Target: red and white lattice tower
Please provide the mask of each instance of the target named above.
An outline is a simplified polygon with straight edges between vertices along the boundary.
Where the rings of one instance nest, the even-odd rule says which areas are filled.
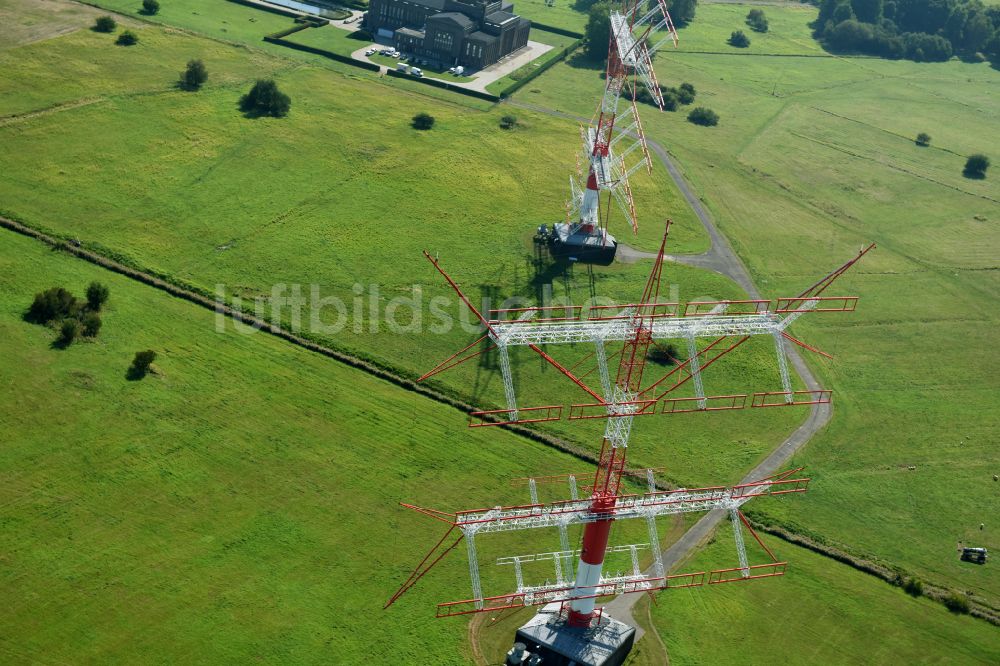
[[[644,12],[640,0],[625,0],[610,12],[610,31],[604,94],[591,123],[581,129],[584,159],[589,167],[583,184],[570,177],[570,198],[567,208],[567,223],[554,225],[555,237],[571,251],[576,250],[571,245],[613,247],[616,242],[606,229],[611,198],[615,200],[634,231],[639,229],[629,177],[641,168],[651,171],[652,164],[635,100],[640,86],[645,87],[655,104],[662,110],[663,100],[652,64],[653,54],[669,40],[677,45],[677,35],[664,1],[659,0]]]
[[[480,312],[433,256],[425,255],[483,326],[486,333],[424,374],[422,381],[494,349],[498,355],[506,407],[472,412],[470,427],[597,419],[607,419],[596,472],[527,479],[530,504],[448,512],[406,504],[402,505],[448,524],[448,530],[386,603],[389,607],[464,539],[467,547],[472,598],[438,604],[438,617],[560,603],[560,616],[572,627],[589,627],[594,620],[596,600],[605,596],[782,576],[786,567],[760,540],[740,510],[743,504],[756,497],[804,492],[810,479],[796,476],[798,468],[741,485],[663,491],[656,488],[655,469],[627,470],[626,454],[633,421],[639,417],[829,403],[830,390],[792,390],[785,345],[788,341],[820,354],[824,353],[790,335],[787,328],[806,312],[853,312],[858,297],[824,295],[829,286],[870,250],[870,246],[796,296],[782,298],[678,303],[660,301],[660,282],[670,221],[641,297],[634,303],[598,306],[533,307]],[[650,163],[634,101],[623,114],[619,110],[623,90],[634,99],[636,80],[644,84],[658,104],[663,104],[649,57],[664,40],[650,46],[650,35],[665,30],[676,43],[676,34],[662,0],[642,15],[637,0],[627,1],[612,11],[607,83],[595,123],[584,131],[584,148],[589,163],[586,191],[575,187],[571,208],[579,217],[571,232],[601,234],[601,192],[616,200],[635,229],[636,221],[628,177],[637,168]],[[714,571],[667,575],[662,563],[656,517],[715,509],[727,510],[733,524],[739,566]],[[771,336],[778,360],[780,390],[722,395],[706,395],[702,372],[754,336]],[[559,534],[559,549],[500,558],[496,564],[513,566],[517,590],[499,595],[483,594],[476,540],[480,535],[553,527]],[[519,407],[511,371],[510,348],[527,347],[588,395],[588,403]],[[643,382],[649,345],[661,340],[681,340],[688,356],[652,382]],[[644,519],[650,542],[642,544],[608,544],[614,521]],[[533,586],[524,580],[522,563],[552,561],[556,581]],[[592,352],[568,369],[552,355],[560,345],[592,345]],[[554,480],[568,483],[569,499],[539,503],[536,484]],[[605,577],[603,567],[608,552],[630,552],[632,572]],[[746,529],[771,559],[763,564],[749,565],[742,530]],[[623,493],[622,480],[627,475],[645,476],[647,490],[640,493]],[[592,387],[573,371],[586,361],[593,361],[600,385]],[[651,550],[654,562],[650,571],[640,571],[638,550]],[[569,527],[582,526],[581,548],[570,547]],[[581,496],[577,481],[586,478],[590,488]],[[679,388],[689,387],[694,396],[680,397]],[[610,363],[617,356],[617,369],[612,373]],[[621,345],[609,354],[608,345]]]
[[[762,544],[739,509],[754,497],[806,491],[809,479],[794,476],[798,469],[737,486],[661,491],[656,488],[653,469],[644,470],[649,489],[641,494],[622,493],[621,482],[626,473],[626,452],[633,422],[637,417],[830,403],[831,390],[792,390],[786,358],[785,341],[822,353],[788,334],[788,326],[805,313],[853,312],[858,299],[854,296],[825,296],[826,289],[875,245],[870,246],[797,296],[774,299],[689,302],[685,305],[659,301],[659,288],[669,224],[641,299],[623,305],[535,307],[489,311],[489,318],[480,313],[435,258],[425,255],[485,328],[485,334],[423,375],[421,381],[492,350],[497,350],[507,408],[472,412],[470,427],[596,419],[607,419],[598,466],[587,496],[579,497],[576,475],[566,475],[571,498],[551,503],[538,503],[536,485],[540,479],[528,479],[531,504],[452,512],[402,505],[449,524],[449,529],[386,604],[387,608],[462,540],[466,539],[473,596],[465,600],[438,604],[438,617],[562,602],[572,626],[588,626],[595,616],[595,600],[610,595],[720,583],[783,575],[786,565]],[[739,566],[715,571],[665,575],[654,520],[660,516],[717,509],[729,511],[735,534]],[[754,336],[771,336],[777,349],[781,391],[706,396],[701,372]],[[559,531],[560,550],[503,558],[497,564],[514,564],[518,590],[503,595],[483,595],[475,538],[483,534],[552,527]],[[528,347],[594,400],[579,404],[521,407],[516,402],[509,355],[510,347]],[[651,383],[642,383],[648,347],[655,341],[671,339],[687,342],[688,357]],[[594,346],[589,358],[595,363],[601,386],[593,388],[544,350],[566,344]],[[609,547],[608,538],[613,521],[645,519],[650,543]],[[556,583],[525,585],[520,565],[526,561],[552,560]],[[601,570],[607,552],[631,550],[634,564],[631,574],[604,577]],[[746,528],[772,559],[764,564],[749,566],[741,529]],[[651,576],[639,570],[636,550],[651,548],[654,564]],[[570,549],[567,529],[583,525],[581,550]],[[695,396],[677,398],[673,393],[690,382]],[[608,361],[618,355],[617,371],[612,376]],[[609,356],[606,345],[618,343],[621,348]],[[574,577],[571,559],[579,554]]]

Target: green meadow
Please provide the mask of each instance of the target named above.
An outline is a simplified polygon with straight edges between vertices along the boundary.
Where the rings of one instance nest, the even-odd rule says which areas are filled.
[[[433,620],[433,603],[468,596],[463,552],[456,554],[387,612],[381,607],[443,530],[440,524],[399,508],[401,499],[450,510],[495,501],[523,501],[527,494],[505,482],[530,470],[558,472],[581,465],[569,457],[502,432],[467,431],[461,413],[265,335],[215,332],[215,314],[50,250],[36,242],[5,232],[0,237],[0,334],[5,344],[0,366],[4,446],[0,455],[0,585],[5,603],[0,611],[0,652],[4,661],[91,662],[126,661],[241,663],[256,660],[287,663],[401,662],[467,663],[465,624]],[[111,294],[99,336],[61,350],[52,347],[56,332],[20,318],[34,293],[58,284],[79,295],[92,279],[108,284]],[[134,351],[156,349],[155,372],[136,382],[125,379]],[[510,572],[502,572],[493,589],[500,593],[514,584]]]
[[[877,663],[940,663],[991,664],[1000,658],[996,627],[970,617],[950,614],[934,601],[908,596],[904,591],[814,553],[764,535],[764,542],[790,564],[784,576],[661,593],[650,610],[672,664],[719,664],[723,663],[774,664],[776,659],[789,662],[819,664]],[[686,572],[737,566],[731,530],[727,524],[720,528],[714,540],[681,568]],[[643,638],[631,663],[636,664],[658,664],[655,642]],[[642,619],[650,602],[643,599],[636,615]],[[766,561],[766,555],[755,555],[751,549],[750,563]],[[769,504],[784,504],[785,500],[769,500]]]
[[[384,86],[254,51],[249,62],[239,61],[244,49],[157,27],[140,28],[140,45],[127,49],[113,46],[107,36],[86,31],[10,50],[0,56],[29,62],[51,82],[45,92],[35,92],[34,79],[13,77],[6,84],[14,114],[0,128],[7,151],[1,160],[9,177],[0,182],[0,208],[7,214],[212,294],[220,284],[226,297],[251,306],[259,297],[264,316],[272,316],[271,285],[301,285],[305,297],[314,283],[322,297],[337,297],[347,305],[344,318],[328,307],[320,323],[344,325],[337,333],[315,333],[320,340],[416,376],[475,338],[472,327],[420,334],[390,329],[379,315],[394,297],[407,299],[395,320],[407,328],[414,308],[431,324],[430,301],[446,297],[448,315],[461,316],[457,301],[420,253],[433,251],[476,300],[490,295],[496,308],[504,299],[583,303],[594,298],[631,302],[645,280],[649,262],[557,275],[535,269],[530,238],[536,226],[563,217],[568,175],[575,169],[576,124],[517,109],[520,127],[512,133],[497,127],[505,109],[483,112],[402,91],[387,105]],[[648,418],[638,433],[637,464],[669,465],[668,478],[688,486],[736,480],[803,416],[782,409],[712,420],[696,415]],[[635,246],[651,250],[658,245],[664,217],[673,217],[670,252],[701,252],[708,240],[661,168],[635,178],[641,233],[634,237],[617,222],[616,234]],[[707,385],[714,394],[778,387],[771,346],[749,344]],[[245,86],[262,73],[272,74],[292,97],[292,113],[285,119],[246,119],[234,107]],[[494,357],[437,379],[442,387],[484,406],[498,405],[503,397]],[[590,397],[529,362],[518,377],[523,405],[588,402]],[[739,298],[743,293],[718,276],[678,265],[667,274],[673,300]],[[196,94],[176,89],[172,81],[184,63],[203,49],[210,83]],[[601,424],[580,428],[561,423],[549,430],[596,448]],[[410,117],[424,110],[438,119],[433,131],[420,133],[410,128]],[[590,350],[560,352],[563,363],[576,363]],[[292,311],[276,306],[279,318],[291,325]],[[45,63],[65,62],[57,71],[45,70]],[[68,59],[69,52],[95,55]],[[713,456],[701,454],[711,443]]]
[[[464,553],[457,552],[390,611],[380,607],[437,537],[439,524],[396,507],[401,500],[446,509],[527,501],[509,477],[586,470],[588,464],[496,429],[469,429],[460,413],[260,333],[249,334],[203,310],[4,231],[0,234],[1,429],[6,433],[0,464],[0,651],[6,660],[207,662],[469,663],[468,623],[432,620],[434,602],[468,597]],[[59,0],[48,16],[28,0],[0,0],[0,213],[131,265],[259,312],[322,342],[414,378],[480,335],[421,251],[436,255],[478,306],[634,301],[652,262],[558,272],[536,262],[531,237],[538,225],[564,219],[569,177],[578,167],[578,123],[516,106],[518,101],[590,118],[603,87],[601,68],[576,56],[550,69],[500,106],[262,42],[292,20],[225,1],[171,0],[147,20],[134,0],[99,0],[141,39],[131,48],[86,28],[102,10]],[[967,154],[983,152],[1000,162],[1000,72],[983,63],[924,64],[826,55],[809,35],[814,7],[765,5],[771,31],[754,34],[742,21],[751,5],[702,4],[693,23],[654,61],[661,84],[693,83],[697,101],[722,116],[714,129],[641,105],[645,132],[668,149],[767,297],[795,295],[872,240],[880,246],[830,292],[862,296],[856,313],[803,316],[791,333],[836,357],[805,356],[834,396],[834,419],[792,460],[814,479],[808,493],[751,507],[755,517],[1000,606],[1000,576],[957,559],[958,543],[1000,549],[996,438],[1000,415],[995,347],[1000,171],[975,181],[960,174]],[[673,663],[774,663],[776,653],[810,663],[908,661],[996,663],[996,629],[795,546],[767,539],[792,565],[783,579],[660,594],[650,613]],[[777,409],[637,418],[629,454],[634,466],[663,466],[662,479],[686,487],[735,482],[806,418],[805,411]],[[710,241],[661,165],[633,178],[640,229],[634,236],[613,208],[611,231],[633,248],[656,250],[666,218],[672,218],[669,253],[703,253]],[[94,278],[110,284],[112,294],[99,338],[56,350],[54,331],[21,320],[34,293],[59,284],[79,293]],[[704,374],[709,395],[778,389],[773,344],[754,339]],[[591,402],[590,398],[525,349],[512,354],[521,406]],[[497,358],[490,351],[429,384],[484,408],[504,402]],[[738,286],[713,273],[671,263],[663,272],[667,301],[744,298]],[[293,103],[287,118],[246,118],[237,111],[239,97],[260,77],[274,78]],[[521,0],[514,7],[534,21],[581,31],[586,17],[565,1]],[[731,534],[724,526],[710,545],[678,570],[733,565]],[[330,27],[296,32],[294,40],[346,54],[364,43]],[[538,426],[597,455],[602,422]],[[210,79],[198,93],[177,89],[178,74],[192,57],[204,60]],[[328,299],[314,322],[282,300],[293,288]],[[124,375],[134,352],[156,349],[156,372],[137,383]],[[483,560],[539,548],[527,539],[482,543]],[[488,591],[510,591],[513,573],[491,565],[483,571]],[[588,371],[583,346],[558,351],[560,362]],[[632,663],[663,663],[647,636]],[[415,131],[409,123],[421,111],[437,119],[432,131]],[[736,28],[752,37],[748,50],[724,44]],[[644,531],[622,526],[614,542],[644,541]],[[498,128],[507,113],[519,118],[514,132]],[[918,131],[932,135],[930,148],[913,144]],[[681,522],[660,532],[676,539]],[[670,369],[649,365],[647,379]]]
[[[856,58],[689,53],[689,43],[701,47],[722,24],[745,14],[746,6],[704,5],[692,25],[680,31],[681,47],[656,56],[660,83],[691,82],[699,92],[695,105],[709,106],[722,116],[718,127],[702,128],[685,121],[686,112],[643,114],[646,131],[669,149],[768,297],[794,293],[874,240],[880,246],[831,291],[862,296],[856,314],[806,316],[792,333],[836,356],[833,362],[806,354],[826,386],[835,390],[834,420],[793,462],[806,465],[816,482],[802,503],[769,506],[761,516],[856,553],[890,563],[927,580],[980,595],[996,606],[1000,580],[988,570],[958,561],[957,544],[997,547],[999,535],[994,436],[998,425],[996,342],[997,262],[1000,189],[995,172],[982,181],[962,177],[965,156],[977,152],[1000,157],[999,73],[988,64],[952,62],[936,64]],[[601,88],[597,70],[567,65],[557,66],[516,97],[524,101],[581,114],[591,103],[570,94],[571,89]],[[809,43],[809,10],[768,6],[769,39]],[[932,135],[931,147],[921,148],[912,140],[921,131]]]

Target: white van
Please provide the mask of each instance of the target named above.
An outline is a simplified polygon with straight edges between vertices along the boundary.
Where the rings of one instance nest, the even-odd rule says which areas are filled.
[[[418,77],[418,78],[423,76],[422,70],[421,69],[417,67],[413,67],[410,71],[410,72],[413,76]]]
[[[407,72],[409,68],[407,64],[403,63],[397,63],[396,68],[396,70],[405,73]]]

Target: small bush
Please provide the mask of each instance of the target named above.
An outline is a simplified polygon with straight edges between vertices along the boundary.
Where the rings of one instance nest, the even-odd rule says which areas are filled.
[[[942,601],[946,607],[950,611],[957,614],[968,614],[970,611],[970,605],[968,599],[963,595],[956,592],[952,592]]]
[[[767,32],[769,27],[769,23],[762,9],[751,9],[746,18],[746,23],[755,31],[763,33]]]
[[[25,316],[27,320],[34,323],[45,324],[61,319],[75,316],[80,309],[80,305],[76,298],[67,290],[61,287],[54,287],[35,295],[34,299]]]
[[[181,75],[181,84],[183,88],[190,90],[198,90],[208,80],[208,74],[204,64],[201,60],[194,59],[188,62],[185,70]]]
[[[67,318],[62,323],[60,327],[60,334],[59,343],[63,346],[68,346],[77,338],[80,332],[81,328],[80,322],[76,319],[72,318]]]
[[[158,13],[160,6],[158,0],[143,0],[142,5],[142,13],[146,15],[154,15]]]
[[[81,317],[82,333],[85,337],[94,337],[99,333],[102,323],[100,316],[96,311],[88,311]]]
[[[968,158],[962,174],[968,178],[982,179],[986,177],[986,172],[990,165],[990,161],[988,157],[982,154],[976,154],[969,157]]]
[[[240,99],[240,110],[250,117],[266,116],[281,117],[286,116],[290,108],[290,98],[279,90],[274,80],[258,80],[247,94]]]
[[[913,578],[908,578],[902,587],[906,593],[915,597],[923,596],[923,584],[919,579]]]
[[[746,48],[751,44],[750,40],[741,29],[732,32],[728,43],[732,46],[740,48]]]
[[[684,105],[689,105],[693,103],[695,99],[695,95],[690,91],[682,87],[677,89],[676,90],[676,95],[679,102]]]
[[[93,28],[93,30],[97,32],[108,33],[114,32],[117,26],[116,21],[110,16],[100,16],[95,21]]]
[[[689,113],[687,119],[694,124],[705,126],[713,126],[717,125],[719,118],[718,114],[711,110],[704,107],[697,107]]]
[[[921,132],[916,137],[915,143],[919,146],[926,147],[930,145],[931,141],[931,137],[929,134]]]
[[[516,116],[512,115],[504,115],[500,120],[499,126],[501,129],[508,130],[515,129],[518,123]]]
[[[421,112],[412,118],[412,128],[419,130],[429,130],[433,127],[435,120],[433,116],[425,112]]]
[[[115,42],[117,45],[128,46],[134,45],[138,43],[138,36],[131,31],[125,29],[118,37]]]
[[[107,300],[109,296],[109,288],[95,281],[90,283],[86,289],[87,307],[94,311],[100,311],[103,305]]]
[[[152,363],[156,358],[156,354],[154,350],[137,351],[130,367],[128,374],[130,378],[137,379],[144,377],[148,372]]]
[[[696,90],[694,86],[688,82],[680,83],[679,89],[689,92],[692,97],[696,95]]]

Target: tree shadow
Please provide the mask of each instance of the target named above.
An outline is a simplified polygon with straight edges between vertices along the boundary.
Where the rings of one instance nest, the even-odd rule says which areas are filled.
[[[605,58],[594,58],[579,50],[564,61],[568,66],[577,69],[588,69],[600,72],[602,79],[606,77]]]
[[[972,180],[985,180],[986,176],[985,172],[981,171],[975,171],[964,169],[962,175],[966,178]]]
[[[125,374],[126,381],[138,381],[143,379],[148,373],[148,369],[143,369],[139,368],[134,365],[130,365]]]

